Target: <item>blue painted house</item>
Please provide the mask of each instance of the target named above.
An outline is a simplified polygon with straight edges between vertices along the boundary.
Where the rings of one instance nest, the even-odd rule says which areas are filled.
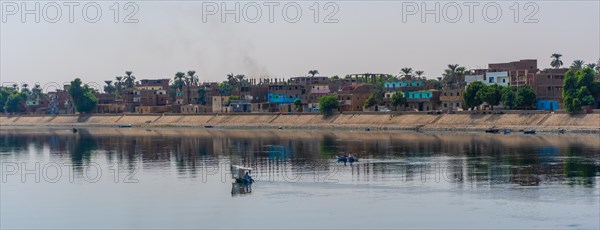
[[[422,80],[402,80],[398,81],[394,81],[386,82],[384,84],[384,88],[388,89],[396,89],[411,88],[415,88],[424,87],[424,81]]]
[[[295,103],[293,102],[297,100],[302,98],[299,97],[299,95],[289,95],[277,93],[268,93],[268,101],[274,103]]]
[[[544,110],[551,111],[558,110],[559,108],[559,102],[555,100],[537,100],[536,105],[536,109],[539,110]]]
[[[303,100],[303,97],[306,93],[305,87],[301,85],[270,85],[268,89],[267,98],[268,102],[282,104],[289,104],[293,103],[297,100]]]

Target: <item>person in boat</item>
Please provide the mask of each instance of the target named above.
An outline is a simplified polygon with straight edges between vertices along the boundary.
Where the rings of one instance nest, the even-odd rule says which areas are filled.
[[[246,172],[243,178],[246,182],[253,183],[254,181],[250,175],[249,172]]]
[[[348,156],[348,160],[351,164],[352,163],[355,161],[355,157],[351,154],[349,154]]]

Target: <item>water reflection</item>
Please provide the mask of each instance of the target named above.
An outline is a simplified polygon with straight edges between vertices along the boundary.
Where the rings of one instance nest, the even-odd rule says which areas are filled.
[[[75,173],[81,173],[81,166],[89,165],[94,157],[104,158],[110,164],[116,163],[127,166],[132,170],[140,165],[145,168],[174,166],[180,175],[186,177],[196,177],[209,167],[218,168],[222,165],[236,164],[254,167],[257,180],[321,180],[329,176],[336,181],[345,178],[333,178],[333,174],[340,177],[339,170],[349,170],[348,181],[359,182],[379,181],[418,182],[447,182],[457,185],[473,183],[477,186],[490,186],[496,184],[511,184],[523,186],[538,186],[542,184],[566,184],[572,186],[593,187],[600,170],[600,144],[597,136],[539,136],[466,134],[456,135],[449,133],[434,134],[422,133],[317,132],[222,130],[151,129],[111,129],[105,128],[81,129],[75,134],[69,129],[4,129],[0,129],[0,151],[3,161],[16,160],[28,152],[41,155],[46,149],[50,156],[66,159],[75,166]],[[352,153],[362,161],[344,167],[335,163],[335,156],[340,153]],[[232,185],[232,194],[247,194],[251,189]]]

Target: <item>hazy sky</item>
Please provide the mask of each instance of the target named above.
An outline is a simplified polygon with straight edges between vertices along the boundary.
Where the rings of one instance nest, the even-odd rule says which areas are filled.
[[[493,6],[487,7],[487,18],[482,17],[485,1],[475,2],[473,22],[469,22],[469,7],[458,1],[463,16],[455,23],[449,22],[456,14],[456,6],[449,2],[440,2],[440,23],[435,22],[435,15],[426,15],[426,21],[422,23],[420,13],[405,15],[407,21],[403,22],[403,1],[352,1],[334,2],[339,10],[333,18],[338,23],[323,23],[324,17],[335,9],[335,4],[324,10],[325,2],[320,3],[319,23],[314,23],[313,1],[297,1],[303,13],[298,22],[292,23],[285,21],[295,17],[294,8],[288,7],[288,19],[282,16],[284,1],[274,8],[274,23],[269,22],[269,9],[264,2],[249,3],[240,1],[240,8],[246,7],[249,19],[256,15],[256,5],[261,6],[262,17],[256,24],[242,19],[239,23],[234,23],[234,15],[227,15],[226,22],[221,22],[221,14],[206,15],[207,22],[203,22],[203,4],[199,1],[161,1],[135,2],[140,9],[134,17],[138,23],[122,23],[123,19],[133,8],[123,9],[125,2],[120,3],[119,24],[113,21],[114,11],[109,10],[114,1],[98,2],[102,10],[102,15],[97,23],[90,23],[83,20],[95,18],[94,7],[87,8],[88,18],[82,17],[83,2],[74,9],[74,23],[69,22],[69,8],[59,1],[62,13],[60,21],[52,23],[45,21],[56,16],[56,5],[47,6],[48,2],[39,2],[41,10],[49,12],[36,23],[33,15],[26,15],[25,22],[21,22],[21,11],[12,16],[13,3],[22,8],[21,2],[2,1],[1,46],[1,83],[24,82],[29,83],[66,82],[80,76],[85,82],[102,82],[124,74],[125,70],[132,70],[137,79],[152,78],[172,78],[176,71],[196,70],[202,81],[222,81],[227,73],[245,74],[250,77],[288,77],[304,75],[311,69],[317,69],[326,76],[368,72],[397,74],[402,67],[411,67],[415,70],[424,70],[427,77],[439,77],[447,64],[459,64],[472,68],[486,67],[488,63],[513,61],[521,59],[538,59],[539,68],[549,67],[550,55],[555,52],[563,54],[566,66],[576,59],[582,59],[588,62],[597,62],[600,57],[600,1],[540,1],[525,8],[525,2],[520,2],[519,23],[514,22],[515,11],[511,10],[516,1],[497,1],[503,12],[496,23],[485,21],[496,17]],[[404,5],[415,3],[421,9],[423,3],[432,10],[435,6],[433,1],[415,1]],[[537,19],[538,23],[523,23],[526,16],[535,10],[537,5],[538,11],[531,19]],[[28,2],[27,8],[34,9],[34,2]],[[228,8],[234,8],[234,2],[226,2]],[[214,1],[219,8],[223,2]]]

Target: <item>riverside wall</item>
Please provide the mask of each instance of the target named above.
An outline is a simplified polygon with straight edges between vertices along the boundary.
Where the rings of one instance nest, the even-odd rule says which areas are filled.
[[[99,115],[34,115],[12,116],[0,116],[0,126],[78,127],[116,127],[120,125],[131,125],[135,127],[192,127],[203,128],[207,127],[222,128],[245,128],[256,129],[265,128],[310,129],[385,130],[412,130],[435,131],[478,131],[493,128],[518,130],[523,129],[534,129],[539,132],[555,132],[561,129],[572,132],[589,133],[600,133],[600,114],[533,113],[485,114],[409,114],[375,113],[337,114],[328,117],[318,114],[196,114],[192,115],[172,114],[121,114]]]

